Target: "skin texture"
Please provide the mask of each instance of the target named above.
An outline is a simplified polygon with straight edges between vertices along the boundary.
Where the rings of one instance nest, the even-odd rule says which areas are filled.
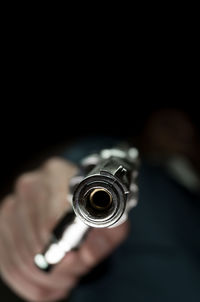
[[[4,281],[14,292],[27,301],[43,302],[48,301],[56,301],[69,295],[71,290],[75,287],[80,277],[84,275],[106,257],[125,239],[128,232],[128,222],[111,229],[93,229],[89,234],[79,250],[68,253],[65,257],[62,262],[58,264],[50,274],[46,274],[42,272],[34,265],[33,260],[35,254],[43,250],[43,248],[48,241],[51,231],[59,219],[69,208],[69,204],[67,200],[69,179],[76,173],[77,169],[74,165],[64,160],[57,158],[52,158],[43,164],[39,169],[21,176],[17,179],[13,193],[5,198],[1,203],[0,214],[0,269],[1,277]]]

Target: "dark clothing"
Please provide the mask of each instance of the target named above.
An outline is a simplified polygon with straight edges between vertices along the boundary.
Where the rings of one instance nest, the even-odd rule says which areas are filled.
[[[139,202],[136,208],[132,209],[129,217],[131,224],[131,229],[128,237],[125,242],[114,251],[112,255],[85,277],[81,281],[79,285],[72,293],[69,302],[140,302],[200,302],[200,198],[190,193],[185,189],[174,181],[171,178],[163,168],[154,166],[148,162],[142,160],[139,177]],[[77,162],[82,158],[92,152],[98,151],[105,146],[109,148],[116,144],[118,140],[107,138],[84,139],[66,151],[64,157]],[[23,301],[19,298],[13,296],[15,294],[7,293],[6,301]],[[0,285],[0,292],[6,290]]]
[[[70,302],[126,301],[141,302],[156,302],[183,301],[200,302],[200,198],[190,193],[171,179],[169,175],[162,168],[154,166],[143,160],[140,170],[139,183],[139,202],[137,207],[133,209],[130,214],[131,230],[128,238],[111,256],[80,282],[80,284],[73,292],[71,296]]]

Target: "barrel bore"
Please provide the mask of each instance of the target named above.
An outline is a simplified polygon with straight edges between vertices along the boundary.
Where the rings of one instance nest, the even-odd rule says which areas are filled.
[[[112,194],[111,196],[110,192],[103,188],[95,188],[90,194],[89,198],[90,204],[94,209],[102,211],[107,209],[111,206],[112,202]]]

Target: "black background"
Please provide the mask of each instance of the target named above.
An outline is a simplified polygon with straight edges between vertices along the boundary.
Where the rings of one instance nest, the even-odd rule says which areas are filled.
[[[163,97],[153,101],[152,95],[147,95],[142,100],[139,96],[135,95],[133,90],[130,94],[126,95],[125,91],[121,91],[121,94],[115,92],[112,97],[107,98],[105,90],[101,96],[96,93],[87,100],[86,93],[80,94],[76,99],[65,93],[62,99],[56,92],[53,96],[48,93],[49,98],[41,99],[35,97],[31,97],[31,92],[28,93],[26,99],[20,100],[17,96],[17,100],[8,102],[7,106],[2,106],[1,132],[1,155],[0,159],[1,171],[1,195],[2,197],[9,192],[17,176],[25,171],[38,167],[40,163],[48,157],[59,153],[69,144],[75,140],[90,135],[107,135],[118,136],[128,138],[139,134],[152,111],[168,107],[174,107],[188,112],[195,123],[199,126],[198,111],[198,107],[191,94],[188,99],[188,103],[178,102]],[[7,301],[22,301],[5,286],[0,284],[1,294],[5,296]]]
[[[126,51],[119,56],[115,51],[110,51],[108,56],[108,50],[104,48],[103,53],[94,49],[86,55],[82,47],[75,51],[72,58],[73,48],[70,54],[57,52],[53,55],[41,47],[35,48],[29,45],[25,48],[18,48],[21,42],[17,41],[6,50],[7,54],[2,58],[5,65],[2,73],[0,115],[0,190],[1,198],[11,190],[16,177],[25,171],[38,167],[40,163],[48,157],[57,154],[70,143],[79,138],[90,135],[106,135],[118,136],[126,138],[136,135],[141,131],[148,116],[152,111],[165,107],[175,107],[184,110],[190,114],[195,123],[199,126],[198,102],[199,98],[198,83],[195,74],[194,65],[190,60],[187,65],[181,52],[169,51],[163,52],[161,47],[154,52],[151,48],[138,49],[138,53],[133,53],[131,49],[124,46]],[[4,289],[9,301],[15,301],[9,290]]]
[[[10,189],[12,184],[17,176],[27,170],[33,169],[39,166],[47,157],[59,154],[66,146],[76,140],[85,136],[118,136],[126,139],[139,135],[148,117],[152,112],[161,108],[174,107],[188,112],[195,123],[199,126],[198,111],[197,105],[191,95],[188,101],[189,104],[163,99],[152,101],[153,97],[147,94],[143,99],[134,95],[134,91],[128,95],[123,90],[119,93],[114,92],[113,96],[107,97],[105,91],[99,93],[95,93],[88,98],[84,92],[75,97],[70,96],[66,92],[61,99],[60,95],[55,92],[54,96],[49,93],[45,99],[37,99],[37,96],[32,97],[29,93],[20,100],[19,95],[15,101],[9,101],[1,111],[0,131],[1,149],[0,163],[1,169],[1,194],[5,195]]]

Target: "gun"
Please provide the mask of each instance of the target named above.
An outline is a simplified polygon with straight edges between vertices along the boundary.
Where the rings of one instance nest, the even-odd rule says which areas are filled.
[[[119,147],[121,148],[103,149],[99,154],[93,154],[85,158],[81,161],[79,174],[71,179],[70,188],[69,200],[71,204],[71,210],[64,215],[52,232],[50,240],[42,253],[35,255],[34,262],[38,268],[46,272],[51,271],[52,267],[61,261],[69,251],[78,249],[85,237],[92,228],[97,228],[114,227],[119,225],[127,219],[129,211],[138,204],[138,187],[137,183],[139,163],[139,154],[137,149],[132,147]]]

